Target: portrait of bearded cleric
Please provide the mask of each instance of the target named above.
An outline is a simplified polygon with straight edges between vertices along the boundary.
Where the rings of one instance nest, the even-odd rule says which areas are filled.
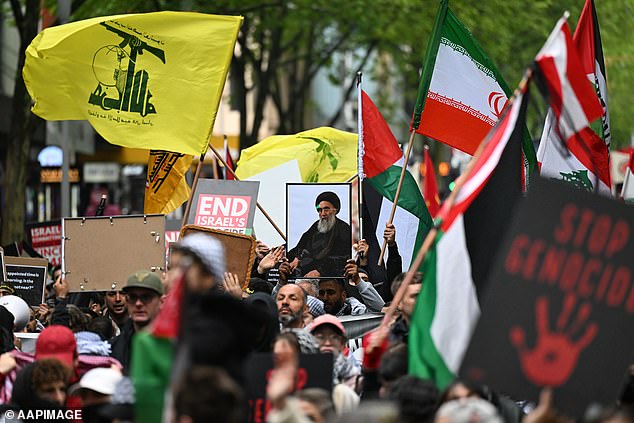
[[[293,184],[289,186],[287,203],[289,207],[287,227],[291,229],[287,238],[289,249],[287,256],[292,266],[297,268],[297,275],[324,276],[342,276],[346,262],[351,256],[350,198],[348,185],[343,184],[339,185]],[[304,189],[307,185],[311,190]]]

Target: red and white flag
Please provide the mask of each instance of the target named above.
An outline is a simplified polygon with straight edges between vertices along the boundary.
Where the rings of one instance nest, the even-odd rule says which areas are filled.
[[[566,20],[561,18],[536,58],[536,62],[542,74],[550,99],[550,107],[537,156],[540,163],[541,175],[566,181],[588,191],[597,190],[610,196],[609,154],[605,144],[590,127],[590,122],[604,115],[603,109],[592,86],[589,82],[581,64]]]
[[[433,219],[436,215],[440,207],[440,201],[436,177],[433,162],[429,154],[427,146],[424,151],[424,173],[423,196],[429,212]]]

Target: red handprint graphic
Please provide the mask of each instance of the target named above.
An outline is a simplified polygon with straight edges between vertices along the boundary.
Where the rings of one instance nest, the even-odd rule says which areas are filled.
[[[510,340],[517,349],[523,371],[528,380],[539,386],[557,387],[565,383],[576,366],[580,352],[590,344],[598,332],[598,325],[594,323],[589,324],[583,334],[577,341],[573,342],[572,337],[588,319],[592,307],[587,303],[580,306],[576,319],[566,331],[565,329],[576,304],[576,299],[574,295],[570,294],[565,297],[562,311],[557,321],[557,331],[550,331],[548,320],[548,298],[544,296],[538,298],[536,304],[537,342],[533,350],[529,351],[526,346],[524,329],[520,327],[513,327],[510,332]]]

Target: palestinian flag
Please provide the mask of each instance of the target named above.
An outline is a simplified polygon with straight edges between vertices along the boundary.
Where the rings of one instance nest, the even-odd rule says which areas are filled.
[[[377,239],[382,240],[385,223],[388,219],[395,196],[404,162],[403,154],[389,127],[367,94],[361,90],[361,96],[362,126],[361,131],[364,149],[362,156],[365,179],[383,198],[378,215],[374,216],[374,225]],[[394,221],[397,237],[396,241],[403,261],[403,267],[407,268],[412,258],[416,254],[432,224],[432,220],[427,209],[419,187],[410,172],[406,170],[397,205],[397,209]]]
[[[441,0],[431,39],[428,44],[411,127],[419,133],[472,155],[480,143],[498,120],[511,92],[499,71],[470,32],[449,9],[447,0]],[[534,148],[527,132],[523,143],[526,173],[530,175],[537,165]]]
[[[177,280],[169,292],[160,312],[153,323],[150,331],[142,331],[135,334],[133,338],[133,353],[130,373],[135,389],[135,422],[144,423],[159,422],[163,420],[166,393],[170,386],[175,350],[175,341],[179,334],[179,326],[181,322],[181,305],[183,301],[185,281],[183,276]]]
[[[590,122],[604,115],[604,109],[599,101],[596,90],[588,81],[585,69],[577,52],[577,47],[573,42],[567,22],[562,17],[535,59],[543,79],[544,90],[548,92],[551,107],[547,117],[538,151],[538,158],[543,176],[564,180],[580,188],[591,192],[596,190],[607,195],[611,195],[611,181],[609,167],[609,149],[605,142],[590,126]],[[593,58],[592,67],[593,72],[595,63]],[[585,27],[589,25],[582,23]]]
[[[514,206],[521,196],[522,182],[521,148],[526,120],[526,109],[528,93],[517,95],[496,126],[484,141],[486,145],[480,156],[474,159],[473,168],[452,204],[445,203],[438,214],[441,225],[433,246],[427,253],[421,269],[424,275],[423,287],[416,305],[409,334],[409,372],[424,379],[433,380],[439,388],[444,388],[455,378],[480,313],[479,298],[486,287],[486,282],[494,261],[496,250],[510,223]]]

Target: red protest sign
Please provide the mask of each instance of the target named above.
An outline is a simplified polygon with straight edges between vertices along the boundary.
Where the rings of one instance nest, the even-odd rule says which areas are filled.
[[[53,221],[49,222],[27,224],[29,241],[35,251],[43,257],[47,258],[49,262],[55,266],[61,265],[61,221]]]
[[[207,194],[199,194],[194,225],[240,233],[245,233],[247,225],[251,201],[251,196],[238,196]]]

